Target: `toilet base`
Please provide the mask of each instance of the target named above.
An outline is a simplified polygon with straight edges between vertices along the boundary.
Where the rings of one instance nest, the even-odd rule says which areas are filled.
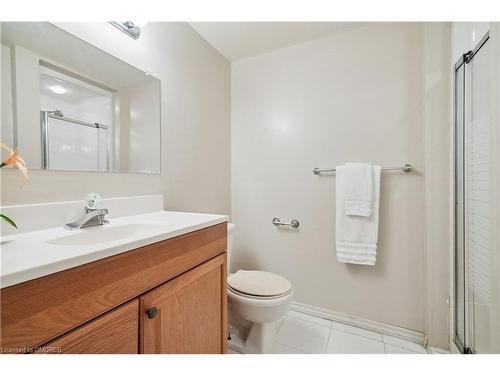
[[[232,338],[228,343],[229,349],[242,353],[257,354],[273,354],[276,336],[276,323],[285,315],[288,308],[293,299],[293,290],[286,294],[275,298],[256,298],[251,296],[239,294],[228,288],[228,324],[230,333]]]
[[[275,322],[271,322],[269,323],[254,323],[250,328],[247,335],[244,339],[238,335],[238,330],[234,330],[234,334],[230,327],[231,336],[231,340],[228,341],[228,350],[244,354],[270,354],[274,353],[275,337]]]
[[[253,324],[245,341],[244,349],[245,353],[258,354],[270,354],[274,352],[275,333],[274,329],[275,325],[273,321],[272,323],[257,323]]]

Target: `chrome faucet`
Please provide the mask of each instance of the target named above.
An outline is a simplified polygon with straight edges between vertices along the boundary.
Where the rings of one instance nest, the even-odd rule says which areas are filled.
[[[101,225],[109,223],[109,221],[103,218],[108,214],[108,210],[101,208],[102,198],[99,194],[95,193],[90,193],[85,199],[85,205],[83,213],[81,217],[73,222],[65,224],[64,227],[66,229],[72,230],[85,228],[95,226]]]

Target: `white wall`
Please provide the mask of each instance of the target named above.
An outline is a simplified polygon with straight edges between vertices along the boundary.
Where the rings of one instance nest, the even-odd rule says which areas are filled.
[[[450,106],[451,66],[449,62],[451,53],[451,23],[432,22],[423,24],[424,33],[425,111],[424,125],[425,189],[425,277],[426,284],[425,317],[425,331],[428,335],[429,345],[447,348],[449,344],[449,328],[450,312],[449,307],[450,263],[449,250],[452,243],[451,229],[452,217],[450,209],[453,205],[449,198],[452,172],[450,168],[452,159],[450,153]]]
[[[162,124],[161,131],[162,145],[161,176],[152,176],[125,174],[31,171],[29,180],[24,186],[18,174],[10,170],[2,169],[2,205],[80,199],[90,191],[99,191],[106,197],[145,194],[164,194],[167,209],[220,213],[230,213],[230,63],[213,48],[186,23],[150,23],[143,29],[140,39],[133,40],[108,23],[59,23],[57,25],[140,69],[148,71],[162,80]]]
[[[40,104],[39,97],[40,93],[38,65],[38,56],[31,51],[16,45],[11,50],[13,64],[10,68],[14,71],[12,83],[15,88],[13,91],[15,95],[14,105],[14,109],[16,121],[14,122],[17,134],[17,145],[20,150],[24,150],[22,156],[27,165],[36,168],[41,168],[41,132],[37,131],[38,127],[34,129],[29,126],[22,126],[25,124],[40,124]],[[18,105],[18,103],[23,103],[23,105]],[[17,124],[24,124],[18,126]],[[2,184],[2,191],[4,190]]]
[[[1,123],[0,125],[2,142],[10,147],[14,144],[13,133],[14,135],[13,120],[12,95],[12,74],[10,61],[11,59],[10,49],[2,44],[0,44],[1,64],[1,74],[0,78],[1,86],[1,104],[0,108],[1,116]]]
[[[160,122],[160,113],[159,102],[150,99],[157,97],[157,93],[159,88],[156,81],[150,80],[144,84],[130,89],[120,95],[122,98],[125,94],[129,96],[129,104],[128,113],[130,118],[129,129],[129,141],[127,145],[120,145],[122,152],[127,151],[128,161],[128,170],[132,172],[137,172],[144,173],[150,171],[156,171],[160,170],[160,164],[155,155],[160,155],[160,145],[157,138],[158,134],[157,129],[150,125]],[[120,109],[121,113],[124,110]]]
[[[425,37],[422,24],[376,24],[267,54],[234,62],[232,66],[232,218],[236,225],[234,258],[236,267],[264,269],[280,273],[289,278],[294,286],[296,301],[340,312],[425,332],[427,299],[425,236],[426,227],[425,104],[426,88],[433,85],[425,81],[424,46]],[[312,172],[313,167],[333,167],[348,161],[364,161],[384,166],[401,165],[409,161],[417,169],[410,175],[385,171],[382,177],[378,255],[376,267],[348,265],[336,261],[334,246],[335,176],[315,177]],[[270,222],[275,215],[283,220],[299,219],[301,225],[298,233],[276,229]],[[446,85],[444,100],[445,135],[448,130]],[[446,320],[447,310],[445,295],[440,307]],[[447,137],[444,138],[443,153],[447,157]],[[447,346],[447,337],[436,340]],[[449,49],[449,40],[441,46]],[[447,261],[446,243],[443,255]],[[443,80],[443,74],[433,78]]]

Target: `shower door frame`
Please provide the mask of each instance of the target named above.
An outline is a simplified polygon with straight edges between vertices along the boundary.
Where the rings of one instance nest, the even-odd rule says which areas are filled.
[[[468,263],[469,259],[466,242],[467,216],[467,167],[466,163],[467,149],[467,111],[470,98],[467,94],[467,90],[470,84],[470,73],[467,69],[468,64],[489,39],[489,32],[487,32],[475,47],[474,49],[462,55],[460,59],[454,64],[453,76],[454,84],[454,124],[453,128],[454,132],[454,147],[453,168],[454,172],[453,195],[453,225],[454,229],[453,244],[453,329],[453,341],[462,354],[474,354],[474,336],[472,332],[474,328],[473,319],[473,308],[470,307],[471,299],[469,295],[469,287],[470,279]],[[457,252],[461,249],[463,263],[461,267],[463,274],[463,306],[459,306],[457,302],[457,269],[458,267]],[[457,335],[457,315],[458,309],[463,309],[463,343]],[[458,109],[457,104],[457,94],[459,89],[462,93],[461,108],[462,123],[460,129],[458,124],[457,113]],[[457,207],[459,203],[457,200],[457,187],[460,187],[462,200],[462,215],[457,219]],[[457,87],[457,73],[463,65],[462,87]],[[461,237],[463,246],[462,249],[457,248],[457,237]],[[462,180],[460,186],[457,176],[457,172],[460,168]],[[460,145],[458,141],[458,129],[462,130],[461,131]],[[461,230],[457,230],[458,219],[461,223]],[[458,149],[462,151],[460,160],[458,160]]]
[[[80,170],[50,169],[50,163],[49,150],[50,146],[49,137],[49,123],[50,119],[54,119],[64,121],[73,124],[93,128],[97,130],[98,143],[99,145],[99,129],[102,129],[106,131],[106,152],[104,158],[106,166],[105,170],[83,171],[84,172],[113,172],[110,168],[110,128],[108,125],[97,123],[91,123],[71,118],[61,115],[57,115],[45,110],[40,110],[41,149],[41,169],[46,170],[59,171],[57,170],[68,171],[78,171]],[[99,163],[99,153],[98,155],[98,165]],[[99,146],[98,148],[98,154],[99,152]]]
[[[465,352],[466,333],[465,328],[465,318],[466,314],[465,299],[466,288],[465,277],[466,270],[465,269],[464,249],[465,237],[464,225],[465,219],[464,178],[465,165],[464,161],[465,139],[465,63],[467,54],[465,54],[455,63],[453,72],[454,86],[454,138],[454,155],[453,159],[454,163],[453,204],[454,233],[453,240],[453,310],[453,340],[457,347],[461,353]],[[459,288],[458,274],[457,270],[459,266],[463,276],[463,285],[461,285],[463,293],[463,307],[458,302]],[[463,311],[463,315],[464,327],[460,327],[463,331],[463,339],[460,338],[458,332],[458,317],[459,309]],[[458,216],[458,201],[457,192],[460,188],[462,200],[462,215]],[[457,75],[462,74],[462,84],[459,88]],[[459,251],[461,252],[462,264],[458,265],[458,255]],[[460,182],[457,177],[459,169],[462,173],[462,178]],[[458,249],[459,243],[456,238],[461,238],[462,248]],[[458,113],[461,112],[461,124],[458,123]],[[461,99],[459,104],[458,99],[461,91]],[[459,150],[461,150],[461,157],[459,161]],[[463,68],[463,72],[459,72],[460,68]]]

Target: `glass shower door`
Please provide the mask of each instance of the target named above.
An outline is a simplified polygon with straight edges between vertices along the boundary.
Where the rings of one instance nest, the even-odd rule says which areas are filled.
[[[484,43],[476,52],[467,65],[468,70],[469,98],[466,104],[469,109],[466,116],[466,235],[468,290],[468,309],[470,313],[468,317],[469,335],[468,345],[474,353],[491,353],[492,311],[491,301],[493,283],[491,268],[493,252],[491,237],[495,232],[492,227],[492,219],[495,215],[491,211],[493,202],[492,195],[492,177],[490,144],[491,140],[490,133],[490,63],[488,43]]]
[[[490,87],[491,73],[487,34],[474,50],[465,55],[455,66],[455,196],[454,309],[454,341],[462,352],[481,353],[490,353],[496,351],[495,324],[496,308],[499,303],[495,288],[498,270],[495,264],[499,250],[495,245],[499,230],[495,226],[497,216],[495,200],[498,189],[495,179],[496,173],[492,147],[494,140],[491,136],[491,123],[490,119],[491,97]]]

